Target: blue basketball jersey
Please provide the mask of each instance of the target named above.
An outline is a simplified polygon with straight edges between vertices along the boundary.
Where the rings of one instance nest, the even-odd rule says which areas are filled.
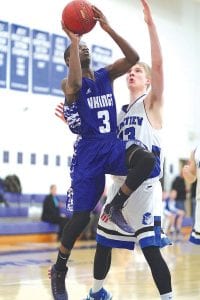
[[[125,157],[126,143],[117,138],[117,124],[116,105],[111,82],[108,71],[104,68],[94,72],[94,80],[87,78],[82,78],[82,87],[78,94],[75,102],[71,105],[64,105],[64,115],[67,120],[70,130],[80,136],[75,146],[75,150],[71,166],[72,189],[68,192],[67,207],[73,206],[73,211],[92,211],[99,200],[104,190],[105,184],[105,174],[123,175],[127,175],[127,168],[125,162]],[[71,201],[73,195],[73,203]]]
[[[115,100],[112,87],[111,82],[108,71],[104,68],[94,72],[94,80],[86,77],[82,79],[82,87],[79,93],[78,93],[76,101],[70,106],[66,105],[64,107],[64,115],[68,122],[70,130],[74,133],[79,134],[84,138],[106,138],[110,135],[116,134],[116,130],[117,126],[116,121],[116,107]]]

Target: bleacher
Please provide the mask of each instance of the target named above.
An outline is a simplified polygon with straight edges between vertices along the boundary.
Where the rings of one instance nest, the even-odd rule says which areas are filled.
[[[8,205],[8,206],[0,205],[0,243],[14,243],[18,241],[31,242],[39,242],[56,241],[57,237],[58,225],[50,224],[50,223],[41,221],[42,206],[44,199],[46,195],[42,194],[25,194],[9,193],[5,193],[4,197]],[[63,202],[63,207],[64,205],[66,195],[58,195],[59,199]]]
[[[42,204],[46,195],[42,194],[25,194],[5,193],[4,196],[9,206],[0,206],[0,243],[15,243],[19,241],[22,242],[40,242],[57,241],[57,236],[58,226],[50,223],[41,221]],[[184,217],[182,226],[182,230],[183,234],[189,234],[191,231],[193,225],[193,221],[191,217]],[[65,209],[65,195],[58,195],[59,199],[63,202],[63,213]]]

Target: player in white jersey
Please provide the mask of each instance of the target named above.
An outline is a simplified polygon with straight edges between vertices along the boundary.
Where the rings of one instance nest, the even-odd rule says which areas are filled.
[[[129,140],[129,135],[134,136],[136,142],[155,154],[156,160],[155,166],[149,177],[130,197],[126,203],[122,211],[125,218],[129,225],[134,228],[135,234],[133,238],[128,237],[124,238],[122,230],[118,236],[117,231],[117,227],[109,220],[104,221],[105,217],[103,211],[100,217],[97,233],[97,241],[101,244],[108,245],[108,238],[109,240],[109,246],[114,247],[133,249],[134,247],[134,242],[137,240],[142,248],[148,245],[152,245],[162,247],[169,243],[167,238],[161,231],[162,194],[161,184],[159,180],[162,176],[163,162],[163,151],[161,133],[162,129],[157,129],[152,127],[145,110],[145,104],[146,94],[140,97],[128,106],[123,106],[118,118],[119,136],[124,140]],[[142,72],[143,67],[144,63],[138,64],[127,74],[127,81],[130,91],[132,100],[135,87],[132,79],[137,71]],[[124,181],[124,177],[116,177],[112,177],[114,182],[108,193],[107,205],[117,192]],[[113,235],[113,229],[115,232]]]
[[[134,249],[134,245],[137,240],[149,266],[154,280],[160,295],[160,299],[172,299],[171,276],[167,265],[160,252],[160,248],[170,243],[167,237],[162,231],[161,225],[162,205],[162,192],[161,185],[159,180],[162,176],[163,163],[162,142],[161,134],[162,130],[163,87],[163,66],[161,49],[156,29],[147,0],[140,0],[143,6],[144,18],[147,24],[150,38],[152,66],[151,70],[145,63],[138,63],[130,69],[127,75],[127,83],[130,94],[130,101],[129,105],[123,107],[118,119],[119,137],[126,141],[128,141],[134,137],[136,143],[153,152],[156,157],[156,165],[149,178],[138,187],[128,199],[122,210],[123,215],[129,225],[131,225],[135,231],[135,235],[130,235],[117,228],[115,224],[111,222],[104,209],[100,217],[97,232],[97,245],[94,263],[94,277],[93,286],[86,300],[98,299],[108,300],[113,298],[103,287],[103,283],[110,268],[111,262],[112,248],[121,248]],[[110,202],[124,181],[124,177],[114,177],[113,184],[108,193],[108,197],[106,205]],[[150,83],[152,87],[147,94]],[[137,156],[135,160],[137,164]]]
[[[185,180],[189,183],[193,183],[196,179],[197,180],[196,193],[196,199],[195,218],[195,222],[190,236],[189,241],[197,245],[200,245],[200,143],[191,154],[191,156],[188,164],[183,167],[183,176]]]

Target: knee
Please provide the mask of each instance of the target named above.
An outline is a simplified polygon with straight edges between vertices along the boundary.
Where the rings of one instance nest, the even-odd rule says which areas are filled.
[[[147,171],[152,170],[156,162],[156,160],[155,155],[151,152],[137,145],[134,145],[127,149],[126,156],[126,163],[128,168],[131,169],[136,167],[140,165],[142,165]]]
[[[74,226],[80,227],[84,229],[88,224],[90,220],[90,213],[89,211],[87,212],[74,212],[73,217],[72,215],[71,221]]]
[[[62,243],[64,247],[68,249],[72,249],[74,244],[76,240],[88,224],[90,220],[90,212],[75,212],[70,220],[64,227],[62,235]]]
[[[151,172],[155,165],[156,161],[155,155],[153,153],[146,151],[143,158],[143,163],[146,169],[150,172]]]

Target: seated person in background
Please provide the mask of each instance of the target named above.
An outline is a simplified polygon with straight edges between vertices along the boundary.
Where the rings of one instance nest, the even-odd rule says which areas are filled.
[[[164,200],[163,204],[163,213],[164,217],[163,228],[166,233],[174,234],[174,233],[178,236],[180,235],[182,226],[183,218],[185,214],[184,210],[178,209],[176,207],[176,200],[175,202],[176,196],[176,192],[175,190],[171,190],[168,196],[167,196],[162,200]]]
[[[55,184],[52,184],[50,187],[50,191],[49,195],[46,196],[43,203],[42,218],[41,216],[42,221],[48,222],[53,224],[57,224],[59,225],[58,240],[60,240],[62,233],[63,228],[68,221],[69,219],[66,217],[61,215],[60,208],[60,202],[57,196],[57,188]]]

